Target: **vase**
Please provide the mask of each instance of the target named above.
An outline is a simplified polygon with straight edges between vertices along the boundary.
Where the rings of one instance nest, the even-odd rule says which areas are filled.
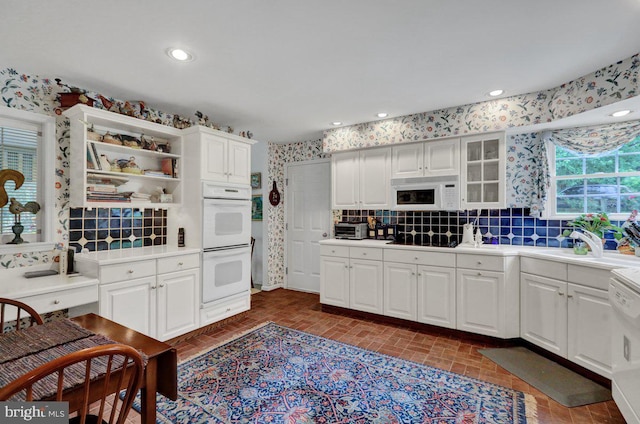
[[[576,255],[586,255],[590,249],[586,243],[580,241],[576,241],[573,246],[573,250]]]
[[[15,235],[13,240],[8,243],[9,244],[21,244],[25,242],[21,237],[21,235],[24,229],[24,226],[19,222],[17,222],[11,227],[14,234]]]

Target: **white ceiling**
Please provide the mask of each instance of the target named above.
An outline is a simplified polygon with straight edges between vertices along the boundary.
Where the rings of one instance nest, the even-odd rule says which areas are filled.
[[[11,67],[22,73],[61,79],[65,82],[124,100],[144,100],[150,107],[194,118],[195,110],[203,111],[213,122],[234,127],[236,132],[250,129],[257,140],[283,142],[317,139],[336,119],[347,125],[375,120],[375,113],[385,110],[392,117],[487,100],[486,92],[501,87],[507,96],[552,88],[640,52],[640,0],[192,0],[43,0],[37,1],[3,0],[0,21],[0,67]],[[191,63],[173,63],[164,52],[170,46],[185,47],[197,57]]]

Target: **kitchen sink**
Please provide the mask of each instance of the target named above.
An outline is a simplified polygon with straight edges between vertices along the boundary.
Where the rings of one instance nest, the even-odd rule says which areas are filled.
[[[594,258],[590,252],[586,255],[576,255],[571,249],[546,249],[538,252],[543,255],[558,258],[558,257],[565,258],[573,262],[583,262],[596,263],[606,265],[610,265],[613,267],[640,267],[640,258],[628,255],[623,255],[616,253],[606,254],[601,258]]]

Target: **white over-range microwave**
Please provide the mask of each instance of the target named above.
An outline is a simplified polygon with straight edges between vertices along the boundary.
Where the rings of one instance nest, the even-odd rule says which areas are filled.
[[[448,211],[455,211],[460,209],[460,185],[458,176],[440,176],[436,177],[424,177],[402,178],[391,179],[392,201],[392,210],[421,211],[435,211],[439,210]]]

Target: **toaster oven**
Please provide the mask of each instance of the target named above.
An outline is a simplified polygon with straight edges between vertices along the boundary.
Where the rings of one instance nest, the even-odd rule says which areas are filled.
[[[367,223],[336,223],[334,227],[334,234],[335,238],[340,239],[347,239],[358,240],[367,238],[368,234],[368,227]]]

